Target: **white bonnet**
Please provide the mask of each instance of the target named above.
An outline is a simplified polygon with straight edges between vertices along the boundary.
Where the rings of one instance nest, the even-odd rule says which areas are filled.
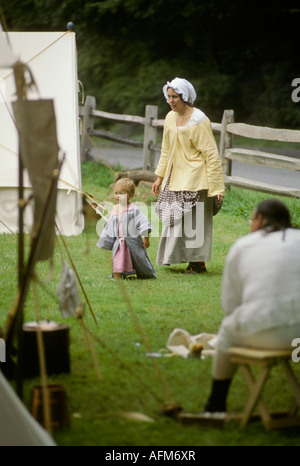
[[[182,96],[183,101],[184,101],[190,104],[193,104],[196,98],[196,94],[195,90],[193,86],[190,82],[185,79],[180,78],[176,77],[176,78],[171,81],[172,82],[167,81],[163,88],[163,92],[166,99],[168,102],[168,97],[167,92],[168,88],[172,88],[177,94],[181,94]]]

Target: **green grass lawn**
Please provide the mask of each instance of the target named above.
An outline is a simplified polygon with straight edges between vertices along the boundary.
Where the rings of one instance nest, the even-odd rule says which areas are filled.
[[[156,270],[158,280],[137,280],[117,282],[110,279],[112,259],[111,252],[97,249],[96,218],[87,216],[84,232],[79,237],[64,237],[65,241],[96,319],[97,326],[87,303],[83,320],[96,353],[101,375],[100,380],[80,322],[76,317],[62,318],[56,289],[61,277],[63,259],[70,264],[67,251],[58,237],[52,268],[49,263],[38,263],[37,276],[42,285],[37,285],[38,309],[41,319],[49,319],[68,324],[70,328],[71,373],[48,376],[48,382],[63,384],[67,392],[70,426],[53,430],[54,440],[61,446],[175,446],[268,445],[299,445],[300,428],[266,432],[260,422],[253,423],[241,430],[233,423],[221,429],[204,426],[183,426],[171,418],[159,414],[165,403],[178,402],[186,412],[196,413],[201,411],[209,393],[211,382],[211,359],[183,358],[169,355],[166,347],[167,339],[174,328],[183,328],[193,335],[204,332],[216,333],[223,316],[220,300],[221,281],[225,258],[230,247],[237,238],[249,232],[248,220],[257,202],[269,196],[233,188],[226,196],[223,208],[214,219],[212,259],[207,265],[208,274],[191,276],[182,273],[186,265],[163,267],[154,265],[159,238],[153,237],[148,252]],[[0,312],[0,326],[4,325],[7,314],[15,299],[17,288],[17,236],[2,234],[0,238],[2,254]],[[109,196],[114,174],[106,168],[89,161],[83,168],[83,189],[103,199]],[[265,388],[266,401],[271,408],[285,408],[291,397],[279,369],[275,368],[271,380]],[[242,375],[238,372],[233,382],[228,401],[229,411],[239,412],[244,405],[248,391]],[[36,306],[31,286],[25,306],[25,321],[36,320]],[[40,383],[39,378],[24,380],[24,402],[29,407],[33,386]],[[300,201],[282,197],[291,209],[294,223],[299,225],[300,213]],[[132,420],[124,417],[125,412],[143,413],[151,418],[152,422]],[[153,198],[147,189],[137,190],[135,200],[151,202]],[[148,351],[163,353],[161,358],[147,358]],[[84,303],[84,294],[79,285],[79,293]],[[293,365],[299,377],[300,367]]]

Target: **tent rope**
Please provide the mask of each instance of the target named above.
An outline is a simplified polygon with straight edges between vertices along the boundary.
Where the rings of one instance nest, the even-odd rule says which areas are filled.
[[[125,301],[137,328],[138,332],[142,338],[145,345],[150,354],[151,350],[142,328],[136,313],[135,312],[131,302],[128,294],[124,286],[119,279],[117,282],[120,288],[121,293]],[[164,390],[167,399],[169,404],[173,404],[174,402],[170,394],[169,390],[165,381],[162,373],[156,361],[151,357],[152,362],[157,374],[159,380]],[[94,196],[88,193],[86,193],[82,190],[74,186],[67,182],[64,182],[69,185],[76,190],[81,194],[86,196],[87,200],[93,202],[104,202],[98,199]],[[102,214],[91,204],[94,209],[102,216],[105,218],[107,218]],[[103,209],[105,208],[100,204]]]
[[[112,356],[114,360],[118,363],[120,367],[124,369],[134,377],[148,392],[152,394],[152,395],[159,403],[163,404],[164,400],[157,395],[144,381],[145,380],[141,379],[137,373],[133,371],[131,366],[130,366],[126,363],[112,350],[104,343],[104,341],[97,336],[93,335],[87,327],[86,330],[102,347],[106,352]]]
[[[153,352],[146,337],[137,315],[134,309],[128,293],[124,285],[121,280],[116,280],[119,286],[122,295],[129,311],[135,323],[137,330],[140,335],[147,350],[149,353]],[[164,390],[167,401],[169,404],[173,404],[174,402],[171,395],[162,373],[155,359],[151,358],[152,363],[156,372],[158,378]]]
[[[88,349],[91,355],[95,369],[98,379],[100,380],[102,379],[101,374],[99,362],[97,355],[96,350],[94,343],[94,341],[91,337],[90,333],[88,332],[86,327],[84,324],[83,320],[84,310],[82,306],[81,306],[76,309],[77,320],[78,320]]]
[[[98,210],[100,205],[103,210],[108,212],[111,213],[111,212],[107,207],[103,205],[104,201],[91,194],[86,192],[61,178],[59,178],[59,180],[66,184],[76,191],[84,197],[85,197],[87,201],[96,212],[102,217],[106,220],[107,220],[107,218],[102,212]],[[95,207],[94,203],[96,203],[98,207]]]
[[[159,403],[163,404],[163,400],[154,392],[152,390],[135,372],[133,372],[132,368],[128,365],[112,350],[105,344],[103,340],[93,334],[89,328],[86,325],[83,320],[81,313],[77,310],[76,314],[82,329],[83,335],[86,341],[87,337],[87,334],[94,340],[98,342],[105,351],[112,356],[114,360],[118,363],[121,368],[123,368],[129,372],[133,377],[137,379],[142,386],[144,386],[147,391],[152,394],[152,395]],[[101,376],[100,369],[96,368],[97,374],[100,379]],[[62,254],[60,250],[61,257],[62,259]],[[95,364],[95,359],[93,363]],[[93,358],[95,357],[93,354]],[[98,366],[97,362],[96,366]],[[59,248],[59,242],[58,246]]]
[[[98,325],[97,320],[95,316],[94,312],[92,308],[89,300],[82,283],[74,263],[69,250],[65,241],[61,233],[57,224],[56,222],[55,224],[58,231],[62,242],[64,246],[74,271],[83,293],[92,315],[96,324],[97,325]]]
[[[27,67],[27,63],[29,63],[29,62],[37,57],[51,47],[57,42],[62,39],[65,35],[70,33],[72,31],[66,31],[60,36],[56,39],[50,44],[46,47],[39,51],[39,52],[32,56],[26,61],[24,61],[24,63]],[[14,72],[12,71],[5,76],[8,76]]]
[[[4,225],[12,234],[16,234],[10,229],[10,227],[7,226],[9,225],[6,225],[0,218],[0,223]]]

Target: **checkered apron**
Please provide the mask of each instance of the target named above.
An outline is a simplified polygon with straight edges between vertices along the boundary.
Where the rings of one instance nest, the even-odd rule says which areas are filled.
[[[159,196],[155,207],[155,211],[161,221],[165,225],[174,226],[175,222],[182,218],[184,214],[192,210],[193,207],[199,202],[200,196],[200,191],[193,192],[187,191],[173,191],[169,190],[169,186],[172,169],[165,186]]]

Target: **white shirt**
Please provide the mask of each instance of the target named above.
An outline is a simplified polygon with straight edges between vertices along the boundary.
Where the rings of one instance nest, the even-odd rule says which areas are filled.
[[[245,334],[251,334],[272,328],[300,323],[300,230],[292,229],[277,232],[265,233],[262,229],[239,239],[231,248],[226,260],[222,286],[222,305],[226,316],[224,320],[229,324],[232,330]]]

